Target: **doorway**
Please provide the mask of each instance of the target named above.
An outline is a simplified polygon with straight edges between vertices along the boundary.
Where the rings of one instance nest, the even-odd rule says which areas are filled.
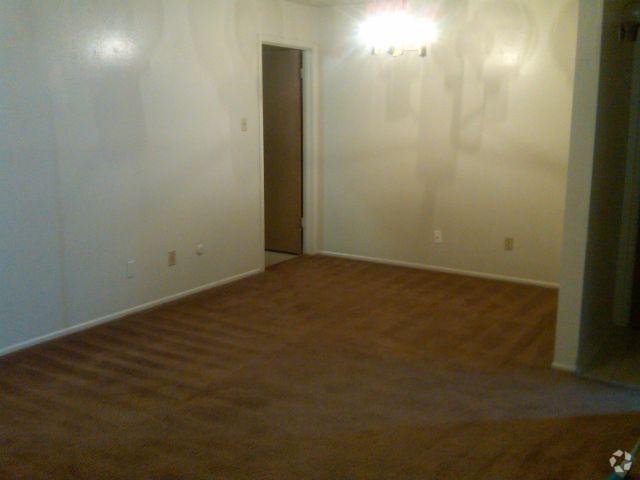
[[[267,45],[262,45],[263,130],[265,255],[267,266],[303,254],[303,220],[304,214],[303,167],[303,81],[302,77],[303,65],[303,50]]]
[[[640,274],[640,247],[638,227],[640,216],[640,75],[640,43],[632,32],[637,30],[638,22],[627,1],[605,3],[600,62],[600,78],[594,163],[592,177],[590,214],[583,301],[578,354],[578,366],[581,373],[588,378],[640,388],[640,332],[636,329],[638,321]]]

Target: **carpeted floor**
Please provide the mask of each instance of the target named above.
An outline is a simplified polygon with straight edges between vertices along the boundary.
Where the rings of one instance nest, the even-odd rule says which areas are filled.
[[[588,382],[551,369],[557,292],[534,287],[322,257],[302,257],[273,266],[264,274],[7,357],[0,359],[0,479],[113,479],[136,478],[169,479],[506,479],[567,480],[604,479],[610,471],[608,460],[614,449],[631,447],[640,433],[640,392]]]

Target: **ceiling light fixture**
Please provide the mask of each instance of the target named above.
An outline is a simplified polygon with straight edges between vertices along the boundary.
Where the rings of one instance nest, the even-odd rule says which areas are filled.
[[[359,28],[359,37],[371,50],[372,54],[381,54],[386,52],[395,57],[410,51],[419,52],[420,56],[426,56],[428,48],[438,37],[438,29],[435,21],[425,16],[421,16],[411,11],[407,0],[401,0],[389,1],[380,0],[370,3],[366,18]]]

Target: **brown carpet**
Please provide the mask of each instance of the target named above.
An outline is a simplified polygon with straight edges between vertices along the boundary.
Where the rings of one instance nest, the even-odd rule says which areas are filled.
[[[110,479],[133,478],[174,479],[502,479],[569,480],[604,479],[610,471],[607,459],[618,448],[631,448],[640,431],[640,393],[586,381],[548,369],[552,358],[556,292],[541,288],[322,257],[304,257],[276,265],[263,274],[91,330],[0,359],[0,479]]]

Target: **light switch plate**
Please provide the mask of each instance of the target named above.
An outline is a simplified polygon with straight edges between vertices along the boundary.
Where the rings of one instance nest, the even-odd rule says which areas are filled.
[[[127,262],[126,269],[126,277],[127,279],[131,279],[135,277],[135,260],[131,260]]]

